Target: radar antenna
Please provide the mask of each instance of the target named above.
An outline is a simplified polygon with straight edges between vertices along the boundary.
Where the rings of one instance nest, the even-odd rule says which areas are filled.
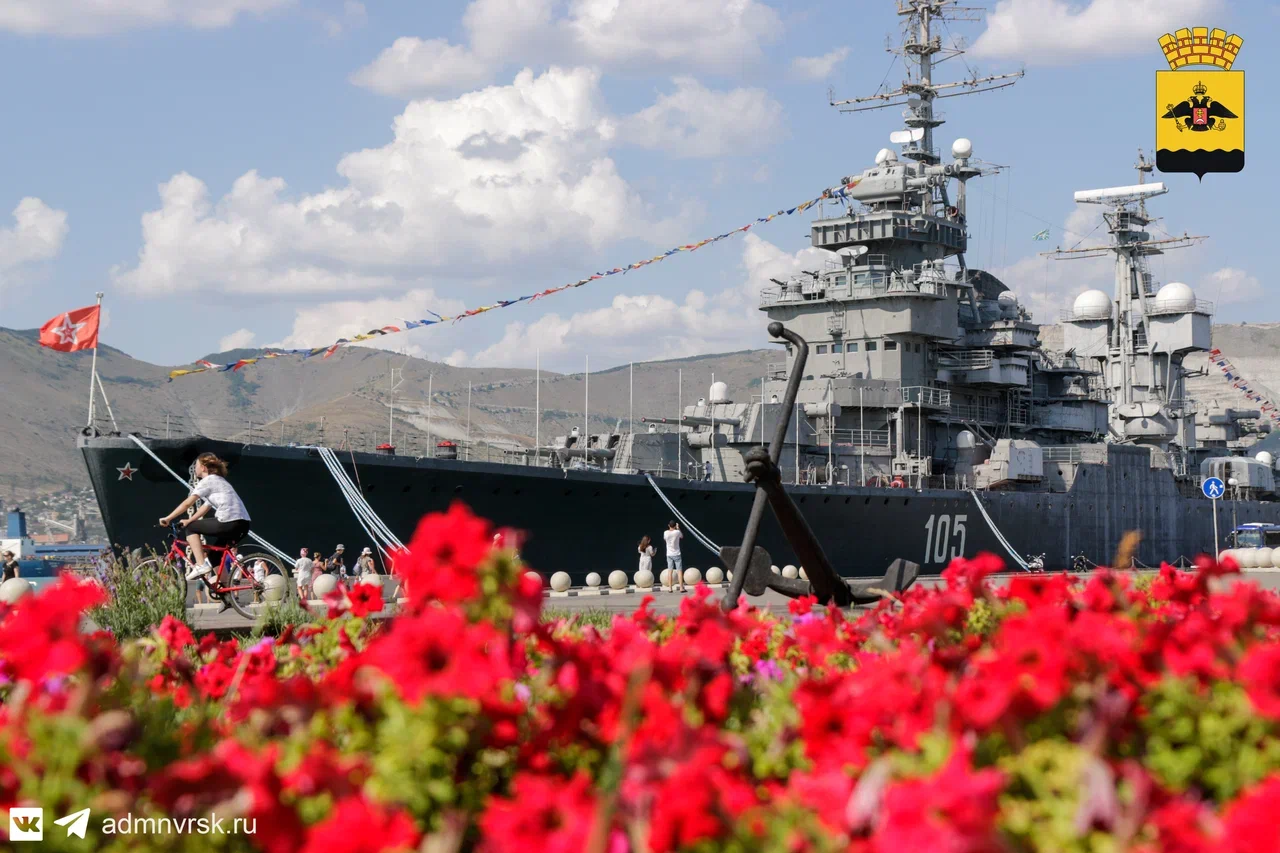
[[[899,0],[897,14],[904,18],[902,44],[886,48],[904,59],[907,69],[907,78],[896,90],[859,98],[837,100],[829,92],[829,103],[844,112],[860,112],[904,105],[903,118],[908,130],[894,136],[891,141],[903,145],[903,156],[926,163],[936,163],[940,160],[933,146],[933,130],[944,122],[933,110],[934,99],[991,91],[1012,85],[1024,75],[1025,71],[982,77],[973,71],[968,79],[940,84],[933,83],[932,72],[935,65],[964,53],[959,46],[943,46],[940,37],[932,34],[932,21],[979,21],[983,9],[958,6],[955,0]]]

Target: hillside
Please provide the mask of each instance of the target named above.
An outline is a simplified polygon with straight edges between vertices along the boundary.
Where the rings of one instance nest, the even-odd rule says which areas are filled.
[[[163,434],[167,425],[174,434],[197,432],[217,437],[252,436],[258,440],[341,443],[370,448],[388,439],[388,371],[402,365],[403,383],[396,389],[395,443],[406,453],[426,452],[428,420],[433,440],[467,436],[467,387],[471,382],[470,437],[498,448],[531,444],[535,431],[534,369],[459,368],[370,349],[346,348],[327,360],[283,359],[236,373],[207,373],[169,383],[166,367],[142,362],[115,348],[103,346],[99,355],[99,370],[121,429]],[[6,503],[88,485],[74,440],[85,423],[90,353],[63,354],[39,347],[34,331],[0,330],[0,436],[0,501]],[[731,397],[744,400],[757,391],[766,362],[782,360],[777,350],[756,350],[634,365],[634,412],[637,419],[645,415],[674,416],[681,392],[685,403],[706,395],[713,377],[728,384]],[[1256,386],[1280,389],[1280,323],[1214,326],[1214,341]],[[583,375],[542,372],[543,441],[583,423],[586,386]],[[625,421],[629,408],[629,371],[626,365],[590,374],[591,430],[602,431]],[[1211,366],[1204,376],[1190,380],[1192,396],[1243,405],[1244,401]],[[222,363],[257,352],[236,351],[208,356]],[[1050,345],[1061,337],[1057,327],[1045,326],[1041,337]],[[1204,355],[1187,360],[1192,369],[1205,366]],[[426,404],[429,386],[435,394],[430,413]],[[682,393],[676,380],[683,373]]]

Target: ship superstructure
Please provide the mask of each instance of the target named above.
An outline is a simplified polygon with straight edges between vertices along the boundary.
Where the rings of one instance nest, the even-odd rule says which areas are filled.
[[[1139,159],[1139,184],[1077,193],[1076,202],[1102,205],[1108,243],[1050,253],[1062,258],[1111,256],[1116,266],[1114,291],[1086,290],[1064,316],[1061,348],[1045,348],[1039,325],[997,276],[968,264],[967,184],[997,172],[968,138],[955,138],[943,156],[935,144],[938,99],[1011,86],[1021,73],[934,83],[935,65],[962,52],[943,45],[933,26],[962,11],[949,0],[900,0],[907,79],[895,90],[832,104],[846,112],[901,107],[904,124],[869,167],[840,181],[843,189],[811,225],[810,244],[830,254],[823,264],[767,286],[759,295],[762,314],[799,334],[810,347],[796,406],[778,402],[797,357],[787,348],[751,387],[732,389],[720,381],[676,419],[642,418],[630,429],[595,435],[577,429],[544,445],[506,453],[508,464],[467,461],[453,442],[442,442],[434,458],[344,453],[369,505],[406,541],[420,515],[460,499],[496,522],[530,532],[524,555],[543,571],[565,570],[576,576],[630,566],[640,535],[658,536],[674,512],[684,513],[709,543],[739,541],[754,489],[743,482],[743,455],[787,422],[780,469],[838,571],[876,577],[898,556],[937,572],[953,558],[992,550],[1018,566],[1037,553],[1051,569],[1107,562],[1128,530],[1144,532],[1138,559],[1149,563],[1214,551],[1213,503],[1199,496],[1199,479],[1212,473],[1231,483],[1235,522],[1280,523],[1272,457],[1247,455],[1260,432],[1258,411],[1200,404],[1186,396],[1186,356],[1209,349],[1212,308],[1183,283],[1157,284],[1147,258],[1203,238],[1152,238],[1147,202],[1168,190],[1145,179],[1151,165]],[[250,508],[267,538],[291,550],[339,536],[358,542],[362,532],[313,449],[192,439],[145,441],[148,449],[176,469],[187,470],[199,451],[210,448],[231,462],[237,489],[275,510]],[[146,545],[155,511],[139,485],[172,490],[171,479],[131,438],[82,438],[81,443],[113,542]],[[760,541],[781,563],[789,559],[782,532],[766,523]],[[124,483],[118,470],[138,471]]]

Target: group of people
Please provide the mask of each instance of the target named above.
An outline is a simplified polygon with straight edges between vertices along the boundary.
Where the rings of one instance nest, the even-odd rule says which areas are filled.
[[[336,574],[340,582],[346,583],[349,577],[378,573],[371,547],[365,547],[350,570],[346,565],[344,545],[338,544],[333,554],[327,558],[323,557],[321,549],[312,550],[306,547],[301,548],[299,558],[294,565],[294,572],[300,598],[307,600],[312,597],[312,585],[316,576],[326,573]]]
[[[663,536],[667,569],[672,572],[671,587],[678,592],[685,592],[681,546],[683,534],[676,521],[670,520]],[[651,571],[656,550],[649,536],[645,534],[638,544],[639,561],[638,570]]]

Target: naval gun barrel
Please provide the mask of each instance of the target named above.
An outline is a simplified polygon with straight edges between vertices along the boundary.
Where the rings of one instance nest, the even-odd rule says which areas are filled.
[[[570,448],[554,448],[549,451],[563,458],[583,457],[593,459],[613,459],[615,456],[615,450],[606,448],[587,448],[574,447]]]
[[[679,423],[686,425],[695,426],[725,425],[737,427],[742,423],[738,418],[714,418],[699,416],[686,416],[681,417]],[[641,423],[677,424],[676,419],[661,417],[641,417]]]

